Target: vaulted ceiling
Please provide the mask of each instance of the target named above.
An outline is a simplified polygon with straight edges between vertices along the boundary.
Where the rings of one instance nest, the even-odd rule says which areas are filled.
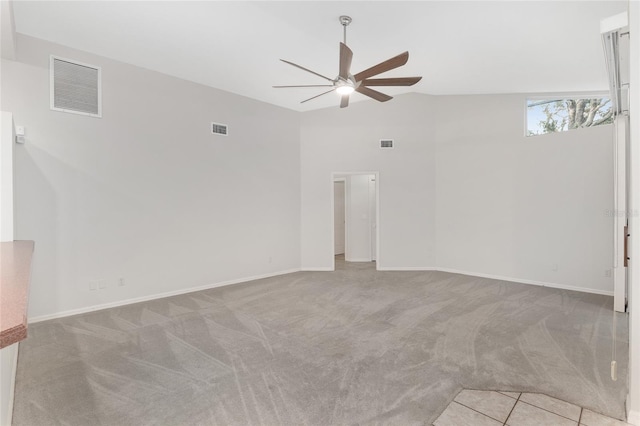
[[[381,89],[390,95],[413,91],[428,94],[538,93],[606,90],[607,82],[599,31],[599,20],[626,10],[627,1],[407,1],[339,1],[258,1],[254,2],[234,1],[14,1],[15,31],[288,108],[301,111],[338,105],[338,98],[333,93],[304,104],[299,101],[320,93],[322,89],[273,89],[271,85],[292,84],[322,84],[323,80],[278,61],[284,58],[331,77],[338,75],[338,53],[343,31],[337,17],[347,14],[354,19],[348,30],[347,42],[354,53],[352,70],[356,72],[407,50],[411,53],[408,64],[381,76],[423,76],[423,80],[414,87]],[[368,99],[356,93],[351,102]]]

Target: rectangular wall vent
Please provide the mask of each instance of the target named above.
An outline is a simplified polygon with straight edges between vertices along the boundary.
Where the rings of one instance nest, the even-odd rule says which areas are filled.
[[[227,136],[228,134],[228,127],[226,124],[214,123],[212,121],[212,133],[215,134]]]
[[[62,58],[51,56],[50,61],[50,106],[52,110],[74,113],[96,117],[101,117],[101,68],[94,66],[80,63]]]
[[[385,149],[393,148],[394,146],[394,141],[391,139],[381,139],[380,142],[380,148],[387,148]]]

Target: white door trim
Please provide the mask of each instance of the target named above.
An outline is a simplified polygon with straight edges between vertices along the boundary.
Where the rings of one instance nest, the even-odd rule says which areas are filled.
[[[627,294],[627,269],[624,265],[624,251],[625,241],[624,230],[627,224],[627,172],[626,168],[627,162],[626,149],[627,151],[628,129],[628,117],[621,115],[616,118],[614,124],[614,204],[613,215],[614,237],[613,264],[614,300],[614,310],[620,312],[625,312],[626,308]]]
[[[344,183],[344,189],[343,187],[344,192],[343,196],[344,196],[343,202],[344,210],[343,215],[344,213],[344,237],[343,235],[344,243],[344,253],[346,256],[347,246],[347,239],[348,235],[347,228],[347,207],[348,209],[347,202],[347,186],[346,177],[336,178],[333,181],[334,184],[333,189],[332,207],[334,212],[334,223],[333,221],[334,238],[333,242],[334,246],[334,259],[335,257],[335,202],[335,183],[340,182]]]
[[[330,246],[332,263],[332,270],[335,270],[335,255],[333,254],[335,245],[334,231],[335,227],[334,212],[335,207],[334,204],[334,182],[337,180],[342,179],[346,181],[346,176],[360,175],[374,175],[376,182],[376,197],[375,204],[376,216],[375,220],[376,226],[376,237],[375,241],[376,247],[376,270],[380,270],[381,259],[380,252],[380,173],[377,171],[351,171],[347,172],[331,172],[331,178],[328,183],[331,189],[330,205],[331,225],[331,242]],[[348,247],[348,220],[346,220],[345,227],[345,254]],[[346,202],[346,217],[348,217],[348,202]],[[347,193],[345,189],[345,198]]]

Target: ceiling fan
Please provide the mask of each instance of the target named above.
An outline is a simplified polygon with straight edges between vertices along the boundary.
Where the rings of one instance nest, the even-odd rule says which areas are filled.
[[[340,44],[339,75],[333,79],[289,61],[281,59],[281,61],[308,72],[327,80],[331,84],[280,86],[272,86],[276,88],[326,87],[331,87],[330,90],[302,101],[304,103],[334,91],[341,96],[340,108],[348,107],[350,94],[355,91],[381,102],[389,101],[392,97],[370,88],[370,86],[411,86],[420,81],[422,77],[378,78],[373,80],[371,77],[402,66],[408,61],[409,53],[405,52],[371,67],[354,75],[350,71],[353,53],[346,43],[346,33],[347,27],[353,19],[348,16],[340,16],[339,21],[343,25],[344,39]]]

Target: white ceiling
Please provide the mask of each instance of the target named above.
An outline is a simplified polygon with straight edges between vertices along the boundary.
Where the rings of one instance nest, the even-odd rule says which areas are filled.
[[[383,76],[423,76],[423,81],[410,88],[380,88],[384,93],[395,94],[413,91],[428,94],[461,94],[589,91],[606,89],[606,75],[599,32],[599,20],[626,10],[627,1],[474,1],[470,2],[448,1],[342,1],[258,2],[230,1],[68,1],[14,1],[14,13],[17,32],[58,43],[288,108],[301,111],[338,105],[338,97],[333,93],[304,104],[298,102],[323,91],[317,88],[275,89],[271,85],[296,84],[323,84],[324,80],[278,61],[281,57],[333,78],[338,72],[338,51],[343,32],[337,18],[344,13],[353,17],[346,40],[354,53],[352,72],[357,72],[407,50],[411,53],[408,64]],[[367,98],[356,93],[351,101]]]

